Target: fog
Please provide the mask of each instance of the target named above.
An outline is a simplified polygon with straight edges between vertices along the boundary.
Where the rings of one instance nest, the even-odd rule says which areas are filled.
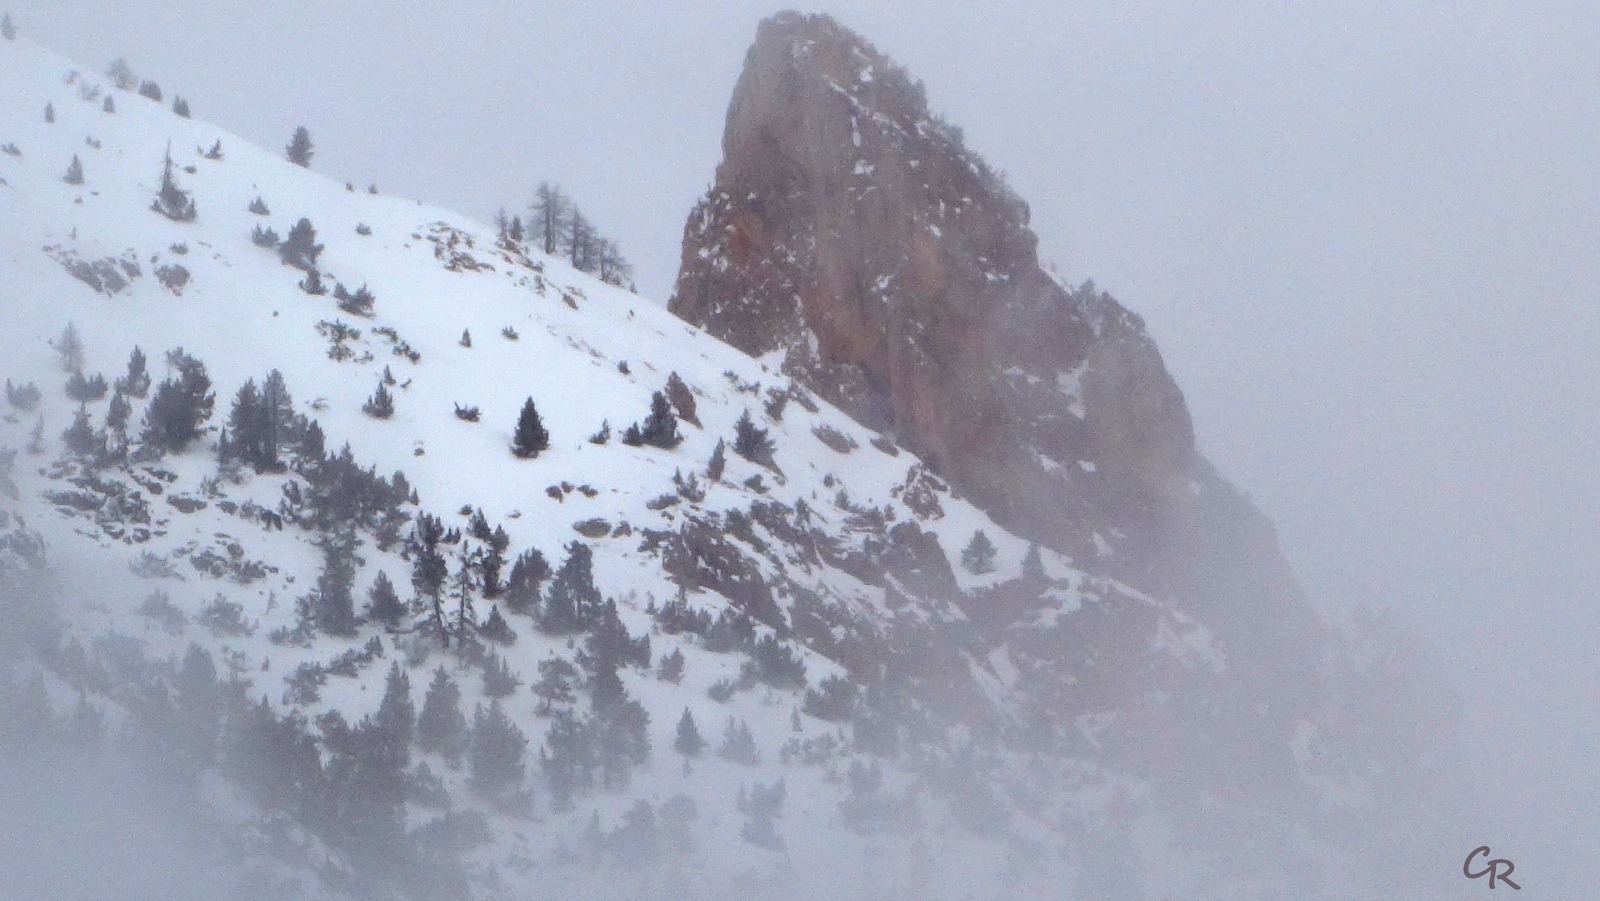
[[[1581,896],[1600,879],[1599,673],[1592,663],[1600,638],[1600,553],[1600,309],[1600,11],[1591,3],[1283,4],[1251,1],[1220,10],[1201,3],[973,4],[820,3],[926,80],[930,97],[1030,203],[1042,254],[1073,281],[1091,278],[1146,318],[1191,406],[1203,450],[1278,523],[1285,550],[1314,602],[1335,619],[1357,603],[1387,608],[1430,640],[1457,679],[1467,709],[1460,736],[1475,779],[1466,833],[1442,842],[1465,853],[1483,843],[1516,860],[1528,898]],[[775,8],[757,3],[535,5],[498,1],[440,6],[291,0],[271,5],[181,0],[12,2],[12,13],[33,39],[91,66],[125,55],[140,73],[188,96],[197,114],[274,148],[300,123],[312,130],[319,170],[481,216],[527,201],[539,179],[559,180],[637,265],[641,291],[664,301],[671,288],[683,218],[714,170],[726,100],[757,21]]]

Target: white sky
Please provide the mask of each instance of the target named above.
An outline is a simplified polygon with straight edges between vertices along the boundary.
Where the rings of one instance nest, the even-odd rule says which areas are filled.
[[[931,98],[1031,203],[1042,254],[1075,281],[1088,276],[1146,317],[1191,405],[1204,450],[1278,522],[1287,552],[1316,601],[1333,612],[1359,601],[1390,607],[1425,629],[1471,686],[1466,734],[1486,772],[1536,771],[1548,779],[1483,787],[1483,833],[1462,837],[1463,852],[1486,841],[1548,887],[1593,890],[1600,827],[1600,671],[1600,37],[1600,3],[1243,2],[941,3],[820,3],[924,78]],[[35,40],[99,69],[119,54],[207,118],[272,148],[305,123],[317,144],[316,169],[481,216],[525,202],[541,177],[560,181],[637,264],[643,291],[663,299],[674,275],[683,218],[715,167],[725,106],[757,20],[778,8],[756,3],[351,2],[347,0],[8,0],[21,28]]]

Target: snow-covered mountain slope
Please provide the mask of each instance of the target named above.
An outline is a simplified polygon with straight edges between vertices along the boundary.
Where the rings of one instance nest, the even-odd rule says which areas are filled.
[[[750,358],[643,300],[457,215],[342,184],[134,94],[22,40],[0,43],[0,367],[15,396],[0,415],[0,453],[16,452],[0,491],[11,587],[47,565],[63,632],[12,684],[39,684],[61,718],[82,698],[110,722],[137,731],[144,707],[126,682],[179,686],[198,647],[237,699],[219,722],[215,763],[200,767],[207,813],[254,837],[249,852],[310,893],[541,895],[559,890],[597,897],[904,896],[1062,895],[1116,884],[1139,859],[1102,855],[1088,825],[1109,823],[1123,839],[1142,828],[1127,811],[1151,790],[1154,765],[1209,781],[1217,770],[1200,745],[1135,741],[1135,736],[1185,733],[1226,701],[1197,702],[1228,673],[1207,632],[1160,601],[1073,568],[1071,561],[1007,534],[905,452]],[[250,715],[293,724],[317,750],[296,791],[338,796],[356,758],[339,729],[378,717],[391,663],[407,673],[417,707],[438,666],[460,686],[463,714],[490,703],[484,677],[503,662],[521,684],[494,702],[526,738],[525,775],[487,791],[477,766],[412,746],[402,816],[408,848],[432,848],[461,878],[430,884],[404,869],[377,875],[346,821],[267,794],[238,768]],[[104,452],[114,389],[81,405],[66,395],[67,326],[82,340],[82,375],[116,381],[139,346],[155,383],[176,376],[174,348],[205,365],[217,399],[199,440],[165,455],[139,436],[149,397],[133,397],[127,456]],[[562,577],[506,587],[511,562],[535,550],[556,570],[590,550],[594,583],[630,636],[649,639],[648,660],[614,660],[624,695],[647,714],[648,751],[609,771],[599,766],[619,703],[595,659],[608,621],[597,604],[576,629],[541,619]],[[236,390],[277,370],[294,401],[275,469],[222,460]],[[331,630],[317,607],[330,592],[326,545],[354,537],[356,614],[382,572],[410,607],[398,622]],[[303,217],[315,227],[321,280],[376,297],[367,316],[303,289],[306,274],[251,237],[259,227],[285,237]],[[356,515],[319,479],[337,468],[289,437],[311,421],[373,479],[340,483],[358,494],[405,486]],[[424,512],[446,525],[441,619],[413,578],[424,555],[412,537]],[[630,446],[621,439],[676,375],[679,444]],[[534,400],[550,446],[529,459],[511,452],[520,410]],[[152,210],[169,152],[176,186],[196,204],[192,222]],[[747,412],[776,448],[766,464],[734,453],[738,419]],[[553,658],[570,663],[575,698],[551,701],[532,692]],[[685,710],[711,746],[693,760],[674,751]],[[992,572],[957,560],[979,529],[994,545]],[[715,752],[736,721],[748,724],[756,757]],[[478,511],[506,542],[498,580],[485,572],[496,538],[471,532]],[[582,725],[588,763],[564,758],[562,728]],[[75,450],[66,434],[81,407],[96,448]],[[292,840],[271,841],[270,812],[293,810]],[[362,409],[387,380],[394,413],[378,419]],[[1244,859],[1169,878],[1197,886]],[[1185,855],[1141,834],[1151,861]],[[1289,749],[1263,769],[1291,779]],[[682,678],[663,678],[663,662],[681,652]],[[516,637],[484,631],[494,609]],[[77,157],[83,183],[63,180]]]

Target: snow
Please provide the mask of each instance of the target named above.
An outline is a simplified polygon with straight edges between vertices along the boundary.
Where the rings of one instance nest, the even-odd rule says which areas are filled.
[[[193,640],[232,660],[275,705],[283,703],[283,678],[305,663],[323,663],[381,633],[369,626],[349,642],[322,637],[306,647],[272,643],[270,633],[295,623],[295,601],[315,582],[320,555],[297,527],[274,531],[221,509],[221,499],[274,509],[290,475],[251,475],[218,484],[205,509],[183,514],[166,501],[176,493],[204,497],[202,483],[216,476],[215,437],[158,465],[177,477],[164,497],[149,496],[158,534],[143,545],[113,540],[86,517],[61,515],[38,498],[57,486],[49,472],[72,412],[52,343],[71,322],[84,342],[88,371],[118,377],[134,345],[146,351],[155,381],[168,375],[162,353],[178,345],[205,364],[215,386],[217,425],[241,383],[280,369],[300,411],[320,421],[331,451],[348,441],[357,460],[382,474],[403,471],[427,509],[462,527],[461,507],[479,507],[511,536],[511,555],[535,547],[557,565],[578,521],[596,518],[632,526],[633,535],[593,539],[596,579],[634,635],[651,632],[647,608],[676,594],[654,557],[639,550],[642,528],[674,529],[686,514],[804,500],[823,524],[843,523],[831,499],[841,487],[857,505],[892,509],[897,521],[917,519],[892,493],[918,459],[873,448],[875,434],[823,402],[815,414],[790,401],[780,422],[761,416],[768,389],[788,389],[779,358],[753,360],[670,315],[663,306],[594,279],[557,258],[498,249],[492,227],[405,199],[365,194],[136,95],[115,90],[115,115],[79,93],[100,78],[21,40],[0,43],[0,143],[15,142],[21,157],[0,154],[0,375],[40,381],[46,453],[17,459],[22,501],[6,501],[43,534],[70,596],[87,599],[71,615],[82,636],[129,634],[154,658],[177,656]],[[638,797],[657,804],[679,793],[696,799],[702,861],[746,861],[749,873],[720,873],[732,886],[815,873],[843,894],[867,893],[923,866],[909,839],[877,837],[860,856],[838,858],[837,769],[778,764],[778,749],[787,740],[833,734],[839,727],[807,716],[790,731],[801,694],[758,687],[719,705],[705,694],[716,680],[737,677],[742,656],[710,653],[692,639],[651,634],[655,659],[680,648],[689,662],[681,686],[629,670],[623,681],[651,714],[652,759],[627,792],[587,795],[573,812],[525,822],[501,818],[488,858],[529,857],[549,884],[596,885],[596,874],[549,863],[555,844],[580,837],[592,813],[611,829]],[[373,319],[354,317],[296,287],[302,274],[249,240],[257,224],[284,234],[303,216],[317,229],[324,282],[370,287],[377,297]],[[418,701],[431,667],[454,659],[411,638],[384,635],[385,658],[353,678],[330,675],[308,714],[338,709],[351,723],[376,709],[389,659],[409,665]],[[998,546],[997,571],[978,577],[954,566],[959,587],[969,591],[1016,578],[1029,545],[947,491],[938,497],[944,516],[923,522],[954,561],[978,528]],[[723,482],[707,485],[707,498],[654,511],[647,504],[671,488],[673,473],[702,474],[714,447],[747,409],[772,433],[779,475],[729,453]],[[646,416],[651,397],[674,371],[694,390],[701,427],[680,423],[684,442],[672,451],[587,441],[607,421],[615,434]],[[670,749],[678,717],[687,707],[713,743],[730,715],[749,721],[762,748],[763,766],[751,770],[709,756],[686,771]],[[778,828],[790,845],[786,855],[757,851],[738,837],[735,786],[787,779],[789,801]],[[994,884],[1005,857],[989,842],[939,827],[944,893],[953,897]],[[191,617],[217,595],[243,606],[251,635],[217,636],[193,623],[174,635],[135,611],[158,588]],[[789,565],[787,575],[881,623],[889,617],[881,591],[835,569]],[[46,247],[87,260],[132,256],[144,274],[110,298],[71,276]],[[230,543],[277,570],[247,585],[204,576],[184,561],[209,547],[226,556]],[[541,636],[526,619],[511,619],[520,638],[506,655],[526,686],[550,654],[571,657],[568,641]],[[180,185],[197,201],[197,222],[174,223],[149,210],[169,145]],[[553,439],[549,450],[528,461],[508,452],[518,410],[532,397]],[[381,569],[405,593],[410,564],[368,544],[356,582],[358,602]],[[546,725],[525,687],[505,703],[537,752]],[[387,367],[394,375],[395,414],[382,422],[361,412]],[[999,690],[1016,683],[1017,667],[1001,647],[974,669]],[[0,423],[0,447],[24,447],[37,417],[7,409]],[[359,328],[346,361],[330,359],[323,321]],[[129,570],[145,553],[167,558],[181,578],[133,579]],[[166,264],[182,264],[192,277],[179,297],[152,275]],[[1046,573],[1079,586],[1082,577],[1063,556],[1045,551]],[[841,455],[814,437],[820,425],[848,436],[857,449]],[[811,651],[802,652],[812,684],[841,668]],[[1050,595],[1055,618],[1076,610],[1084,595],[1076,590]],[[74,152],[82,159],[86,183],[73,187],[60,180]],[[477,678],[462,678],[465,708],[484,700]],[[414,363],[397,354],[381,326],[421,353]],[[1174,632],[1161,640],[1196,654],[1200,638]],[[695,591],[690,602],[715,613],[726,600]],[[456,404],[480,407],[480,422],[463,422],[452,413]],[[553,499],[546,488],[564,484],[592,488]],[[770,488],[763,496],[741,486],[758,473]],[[445,773],[452,792],[467,797],[461,773]],[[920,616],[962,619],[960,610],[925,609]],[[258,195],[272,209],[264,218],[246,210]],[[220,140],[223,159],[205,160],[201,152]],[[103,399],[88,406],[97,426],[106,414]],[[43,122],[44,102],[55,104],[56,124]]]

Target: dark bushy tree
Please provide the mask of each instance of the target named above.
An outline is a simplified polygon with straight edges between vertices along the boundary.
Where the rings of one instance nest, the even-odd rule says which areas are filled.
[[[539,624],[544,631],[551,634],[570,634],[582,631],[594,618],[602,602],[602,597],[594,582],[592,566],[592,552],[588,545],[580,541],[574,541],[567,546],[567,556],[556,574],[542,608]]]
[[[380,571],[368,593],[369,602],[367,610],[367,616],[369,620],[383,624],[390,628],[396,628],[407,612],[405,606],[399,598],[395,588],[387,573]]]
[[[11,16],[8,12],[0,16],[0,36],[9,41],[15,40],[17,32]]]
[[[80,159],[75,153],[66,172],[63,177],[63,181],[69,185],[78,186],[84,183],[84,173],[82,164]]]
[[[394,412],[393,398],[385,385],[381,381],[375,392],[363,405],[363,412],[376,419],[390,419]]]
[[[147,360],[141,349],[136,346],[131,353],[125,376],[116,380],[115,387],[117,392],[131,398],[144,398],[150,388],[151,380],[146,368]]]
[[[417,721],[418,745],[424,752],[437,754],[449,760],[458,761],[468,744],[467,722],[460,709],[460,689],[444,667],[440,666],[435,671],[425,697],[422,709]]]
[[[150,209],[175,222],[191,222],[198,218],[195,203],[190,194],[179,187],[174,176],[174,164],[169,152],[165,158],[161,186]]]
[[[68,379],[65,388],[68,397],[81,403],[85,403],[100,400],[106,395],[108,385],[103,376],[97,374],[87,378],[80,372],[74,372]]]
[[[286,157],[289,162],[308,169],[314,154],[313,147],[308,131],[303,125],[296,128],[286,149]]]
[[[733,449],[736,454],[759,465],[770,466],[773,462],[774,444],[768,436],[768,430],[756,426],[746,409],[737,422],[735,440]]]
[[[320,544],[323,556],[323,568],[315,590],[314,611],[316,625],[330,635],[349,636],[355,633],[356,621],[353,588],[357,562],[355,556],[359,542],[353,530],[347,528],[321,537]]]
[[[515,612],[531,615],[537,613],[541,586],[552,574],[549,564],[539,550],[531,549],[520,555],[513,564],[503,590],[508,608]]]
[[[515,456],[525,459],[537,457],[538,454],[549,447],[550,437],[542,422],[531,396],[526,401],[520,413],[513,438],[512,450]]]
[[[673,750],[687,758],[697,758],[705,750],[707,743],[701,735],[689,710],[686,707],[678,723]]]
[[[643,443],[659,448],[668,449],[675,447],[684,440],[677,430],[677,420],[664,393],[659,391],[652,394],[651,411],[638,432]]]
[[[526,737],[504,712],[497,700],[491,702],[487,710],[480,704],[475,710],[469,758],[472,785],[482,794],[494,798],[519,789],[525,774],[524,753],[527,743]]]
[[[187,100],[179,96],[175,96],[173,102],[172,110],[178,116],[184,118],[191,118],[191,112],[189,104]]]
[[[203,423],[211,417],[214,401],[210,380],[203,363],[185,354],[180,347],[167,355],[168,363],[177,371],[177,375],[164,381],[157,387],[146,411],[143,440],[147,447],[160,452],[180,452],[201,435]]]
[[[969,572],[978,575],[991,573],[995,570],[994,561],[997,549],[982,529],[977,529],[962,553],[962,564]]]
[[[138,91],[139,95],[158,103],[162,101],[163,97],[160,87],[156,82],[147,80],[139,85]]]
[[[278,249],[282,263],[308,272],[316,267],[318,257],[324,248],[321,244],[316,243],[316,232],[308,218],[301,218],[290,230]]]

